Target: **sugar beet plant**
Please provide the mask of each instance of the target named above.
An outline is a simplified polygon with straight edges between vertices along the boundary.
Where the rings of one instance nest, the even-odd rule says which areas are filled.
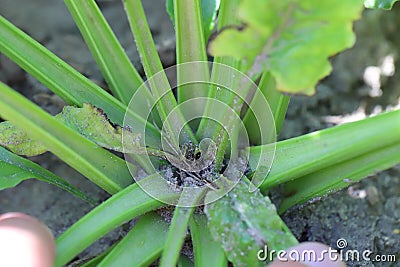
[[[134,218],[138,218],[136,224],[123,239],[100,255],[86,262],[83,266],[147,266],[157,261],[160,266],[227,266],[229,261],[235,266],[265,266],[257,257],[257,252],[265,246],[269,249],[280,250],[295,245],[297,241],[278,215],[293,206],[347,186],[377,171],[388,168],[400,162],[400,110],[392,111],[356,122],[338,126],[279,142],[275,142],[285,116],[291,94],[313,95],[317,82],[331,72],[329,57],[353,45],[355,37],[352,31],[353,22],[359,18],[364,7],[390,8],[394,1],[332,0],[319,1],[307,0],[270,1],[262,0],[168,0],[166,6],[176,31],[176,66],[164,70],[153,41],[140,0],[123,0],[125,9],[146,76],[145,82],[129,60],[95,2],[91,0],[64,0],[96,61],[112,94],[97,86],[4,18],[0,17],[0,48],[3,53],[68,103],[60,114],[52,116],[4,84],[0,84],[0,116],[5,120],[0,125],[0,189],[9,188],[28,178],[34,178],[54,184],[92,203],[96,207],[57,238],[56,266],[64,265],[106,233]],[[22,156],[35,156],[48,150],[113,196],[100,204],[59,177]],[[267,195],[268,191],[284,183],[285,196],[277,212]],[[193,262],[180,252],[185,241],[193,247]],[[170,212],[171,220],[164,218]]]

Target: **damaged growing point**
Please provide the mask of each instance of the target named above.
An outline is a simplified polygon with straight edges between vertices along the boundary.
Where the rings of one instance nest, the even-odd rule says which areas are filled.
[[[218,179],[219,175],[215,170],[215,161],[212,161],[211,164],[200,170],[196,167],[202,159],[201,155],[202,155],[201,151],[192,143],[187,143],[182,146],[183,150],[182,152],[185,158],[186,164],[193,164],[187,168],[183,169],[173,165],[164,165],[160,167],[160,173],[172,187],[176,190],[182,191],[183,187],[201,187],[206,186],[211,189],[215,189],[216,185],[212,184]]]
[[[166,181],[170,184],[171,188],[180,192],[182,191],[184,187],[189,187],[200,188],[206,186],[210,190],[217,190],[221,189],[217,180],[221,177],[221,174],[225,174],[227,179],[236,182],[244,174],[250,174],[250,167],[247,160],[244,156],[239,157],[234,164],[232,169],[235,170],[235,173],[227,173],[226,170],[229,163],[229,159],[224,159],[220,171],[217,170],[215,160],[215,155],[216,151],[215,146],[210,145],[206,151],[191,142],[181,145],[181,152],[184,157],[180,165],[184,162],[185,168],[181,168],[177,165],[172,162],[168,164],[163,165],[159,168],[159,172]],[[175,163],[178,161],[175,158]],[[204,142],[199,143],[203,144]]]
[[[159,180],[156,184],[142,184],[133,171],[132,175],[138,184],[148,195],[166,204],[187,207],[193,205],[189,196],[186,202],[182,200],[183,192],[189,190],[189,195],[196,195],[201,193],[218,192],[207,198],[207,201],[215,201],[233,189],[236,184],[245,176],[250,173],[250,169],[255,170],[248,190],[253,191],[261,185],[268,173],[274,157],[276,136],[274,119],[268,103],[263,94],[250,78],[236,69],[223,64],[206,62],[191,62],[173,66],[152,76],[137,89],[130,102],[124,118],[123,127],[131,129],[130,133],[123,132],[123,145],[126,149],[124,155],[127,162],[139,161],[150,167],[144,171],[149,175],[155,174]],[[209,90],[209,94],[188,99],[172,105],[172,101],[169,88],[175,88],[182,90],[203,89]],[[211,69],[220,75],[212,80],[191,80],[191,75],[181,75],[195,72],[200,69]],[[156,140],[145,124],[135,124],[137,118],[130,116],[135,113],[145,121],[152,121],[159,135]],[[148,152],[140,154],[129,148],[132,144],[131,136],[141,135],[142,147]],[[261,148],[263,153],[251,158],[248,149],[255,139],[266,146]],[[180,192],[181,201],[160,199],[167,192]],[[246,119],[242,114],[242,108],[250,112]],[[266,107],[262,110],[253,108],[256,105]],[[199,130],[190,129],[196,122]],[[168,78],[170,83],[168,88],[164,88]],[[246,97],[250,94],[254,96],[252,100]],[[195,206],[203,205],[208,203],[199,203]],[[256,121],[250,125],[249,121]]]

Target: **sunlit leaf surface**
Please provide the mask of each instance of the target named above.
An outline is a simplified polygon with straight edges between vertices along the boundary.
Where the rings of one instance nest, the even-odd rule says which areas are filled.
[[[284,1],[262,0],[243,0],[240,6],[238,15],[243,24],[242,28],[234,27],[223,30],[209,46],[210,53],[215,56],[231,56],[241,60],[245,70],[251,75],[267,70],[271,72],[277,83],[278,90],[289,93],[296,93],[310,95],[314,94],[317,82],[330,73],[332,68],[328,58],[343,50],[352,46],[356,40],[352,30],[353,22],[360,17],[363,7],[363,0],[326,0],[322,1],[306,0],[288,0]]]

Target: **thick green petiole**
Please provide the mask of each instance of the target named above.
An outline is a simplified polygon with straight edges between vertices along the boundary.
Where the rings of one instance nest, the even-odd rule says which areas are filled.
[[[141,0],[124,0],[125,8],[136,43],[148,81],[152,95],[157,104],[158,112],[166,127],[166,130],[172,133],[174,132],[173,128],[178,124],[183,126],[184,133],[183,138],[187,141],[197,143],[197,141],[189,126],[185,123],[183,115],[178,110],[175,114],[174,119],[177,121],[169,121],[168,115],[176,108],[177,104],[169,83],[167,76],[166,76],[152,37],[142,5]],[[174,146],[178,146],[174,139],[171,140]]]
[[[98,206],[83,217],[73,225],[56,240],[56,256],[55,267],[63,266],[90,245],[101,237],[115,228],[132,219],[143,214],[163,206],[164,204],[148,195],[137,183],[135,183],[116,194]],[[142,186],[159,186],[160,182],[158,175],[151,175],[141,180]],[[175,200],[178,196],[178,194],[169,190],[160,192],[159,198],[167,202]]]
[[[178,261],[180,252],[186,236],[189,223],[191,217],[194,211],[196,206],[198,206],[201,200],[204,196],[206,192],[206,189],[192,188],[184,188],[179,200],[178,206],[176,206],[169,231],[166,243],[160,261],[160,267],[166,267],[175,266]]]
[[[108,254],[97,266],[100,267],[110,267],[133,266],[148,266],[153,262],[161,255],[168,232],[168,223],[161,217],[154,212],[150,212],[140,218],[133,228]]]
[[[276,89],[276,85],[273,77],[270,72],[264,72],[261,77],[261,79],[258,86],[258,90],[254,96],[251,103],[251,107],[256,113],[261,114],[268,111],[268,107],[264,106],[265,101],[262,101],[261,98],[265,98],[268,103],[274,119],[276,131],[278,135],[283,124],[288,106],[289,105],[290,97],[283,94]],[[250,140],[254,145],[262,145],[262,142],[259,129],[260,128],[256,119],[253,112],[251,112],[249,108],[244,118],[244,122],[248,131]]]
[[[81,32],[94,58],[111,90],[117,98],[127,105],[136,91],[143,83],[143,81],[121,46],[112,30],[108,24],[94,0],[64,0],[64,1]]]
[[[400,140],[400,110],[395,110],[362,120],[337,126],[298,137],[278,142],[276,146],[276,150],[275,159],[270,172],[261,187],[261,190],[266,190],[277,185],[293,180],[316,171],[362,155],[370,152],[393,144],[397,144]],[[260,155],[261,147],[250,147],[250,167],[255,168],[257,164],[257,159]]]
[[[118,157],[93,143],[55,119],[50,115],[21,95],[2,83],[0,83],[0,116],[8,120],[21,129],[27,132],[32,139],[39,140],[49,150],[72,167],[87,177],[96,184],[108,192],[114,194],[133,182],[131,175],[124,161]]]
[[[179,65],[182,63],[198,61],[207,62],[207,56],[202,24],[201,9],[201,0],[174,0],[175,23],[176,39],[177,73],[178,84],[187,81],[192,82],[201,81],[205,82],[209,80],[209,72],[207,63],[194,65],[189,68],[185,65]],[[178,86],[177,90],[178,98],[178,102],[181,103],[187,100],[198,97],[205,97],[208,95],[207,84],[199,82],[191,84]],[[199,106],[193,108],[198,109],[199,114],[204,107]]]
[[[200,214],[194,214],[190,221],[190,232],[191,234],[194,253],[194,260],[195,266],[203,266],[226,267],[228,263],[225,254],[219,243],[214,240],[208,228],[207,221],[207,216]]]
[[[237,89],[234,94],[231,94],[231,98],[228,103],[231,109],[226,112],[222,114],[220,122],[224,122],[224,127],[217,125],[213,137],[214,143],[219,144],[216,155],[216,170],[220,171],[229,143],[231,151],[235,154],[238,152],[238,133],[240,130],[241,122],[239,117],[246,100],[248,96],[253,94],[257,87],[249,77],[245,76],[241,76],[237,81]]]
[[[69,104],[76,105],[81,107],[85,102],[103,110],[111,121],[121,126],[123,125],[125,113],[129,114],[132,129],[146,128],[146,137],[147,145],[154,147],[160,147],[160,134],[151,122],[147,121],[130,110],[122,103],[74,69],[47,49],[4,18],[0,16],[0,51],[15,62]],[[137,159],[145,170],[152,170],[138,158]]]
[[[339,190],[359,181],[364,178],[375,173],[392,167],[400,163],[400,142],[387,146],[367,153],[351,159],[304,176],[285,184],[285,193],[288,196],[282,201],[279,212],[282,213],[292,206],[303,203],[315,197],[321,197],[336,190]]]
[[[236,80],[232,78],[232,74],[224,68],[214,67],[211,73],[211,78],[207,97],[210,99],[217,99],[227,104],[232,97],[232,93],[221,88],[221,90],[217,90],[218,86],[213,84],[223,80],[222,84],[232,84],[231,88],[233,90]],[[233,26],[238,23],[237,16],[231,15],[236,13],[240,2],[239,0],[233,0],[229,1],[222,1],[221,4],[218,16],[218,21],[217,28],[220,32],[224,27]],[[205,106],[204,114],[207,115],[201,119],[196,135],[199,140],[206,137],[211,138],[217,127],[216,123],[206,118],[206,116],[212,111],[212,104],[209,100]],[[239,61],[230,57],[222,57],[218,56],[214,58],[214,63],[226,65],[239,70],[240,65]],[[230,82],[226,82],[227,78]]]

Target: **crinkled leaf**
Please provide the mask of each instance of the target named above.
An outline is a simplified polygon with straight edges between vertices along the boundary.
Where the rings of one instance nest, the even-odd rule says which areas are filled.
[[[64,107],[63,111],[55,117],[64,124],[100,146],[119,152],[123,152],[122,139],[122,132],[126,133],[126,140],[131,140],[132,148],[136,147],[140,141],[140,135],[132,133],[127,129],[112,125],[103,111],[89,104],[83,104],[83,108],[80,108],[69,106]],[[5,147],[16,154],[27,156],[35,156],[46,152],[47,150],[41,143],[28,137],[27,133],[14,126],[9,122],[0,123],[0,145]]]
[[[384,9],[388,10],[392,9],[393,6],[395,2],[399,1],[397,0],[365,0],[364,3],[365,7],[368,8]]]
[[[17,185],[23,181],[33,178],[55,185],[68,192],[75,195],[80,198],[92,204],[96,203],[94,200],[87,196],[81,191],[68,183],[63,179],[40,166],[24,158],[18,156],[12,153],[1,147],[0,148],[0,191],[7,188],[11,188]]]
[[[269,250],[273,249],[277,250],[286,249],[297,244],[297,240],[288,229],[277,213],[275,207],[270,201],[268,197],[265,197],[257,190],[251,193],[248,191],[249,186],[244,182],[240,181],[232,191],[220,199],[206,206],[205,211],[208,218],[209,229],[216,240],[220,242],[229,260],[236,266],[263,266],[266,264],[257,260],[257,252],[266,245]],[[214,192],[209,192],[206,198],[213,197],[212,194],[217,194]]]
[[[14,126],[11,122],[7,121],[0,123],[0,145],[7,148],[11,151],[19,155],[32,156],[39,155],[47,151],[47,150],[43,145],[38,142],[31,140],[27,133]]]
[[[331,66],[327,58],[353,45],[355,38],[352,28],[353,21],[359,18],[363,9],[362,0],[326,0],[322,1],[300,0],[275,1],[271,0],[243,0],[239,8],[238,16],[245,26],[238,28],[228,28],[221,32],[209,46],[210,53],[215,56],[230,56],[242,60],[244,68],[252,74],[267,70],[271,72],[277,83],[277,88],[281,91],[291,93],[298,93],[310,95],[314,93],[316,83],[331,72]]]
[[[63,111],[55,117],[70,128],[76,131],[88,139],[103,147],[117,151],[122,151],[122,128],[118,126],[113,126],[101,109],[99,109],[89,104],[83,104],[83,108],[79,108],[68,106],[64,107]]]
[[[215,25],[215,23],[216,15],[220,5],[220,0],[201,0],[202,17],[202,21],[205,40],[207,41]],[[166,6],[167,12],[169,15],[173,23],[175,22],[174,7],[173,0],[166,0]]]

